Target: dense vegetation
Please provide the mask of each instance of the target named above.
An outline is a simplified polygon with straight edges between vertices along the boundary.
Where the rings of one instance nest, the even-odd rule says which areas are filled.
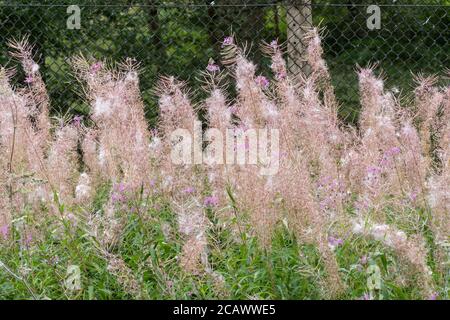
[[[160,112],[154,129],[150,130],[145,117],[138,76],[145,73],[134,60],[126,59],[117,64],[78,55],[70,60],[74,76],[82,85],[89,116],[49,117],[50,99],[37,62],[33,58],[33,49],[26,40],[9,42],[10,56],[21,64],[26,80],[13,87],[14,70],[0,68],[0,298],[52,299],[72,298],[95,299],[120,298],[237,298],[260,299],[270,298],[313,299],[317,298],[384,299],[448,299],[449,290],[450,172],[450,86],[440,86],[438,77],[417,76],[413,101],[402,101],[397,92],[387,89],[371,67],[357,69],[361,109],[358,128],[344,124],[338,117],[339,105],[323,55],[319,33],[315,28],[304,36],[311,73],[297,78],[288,74],[280,45],[275,41],[264,44],[262,52],[270,62],[270,78],[261,74],[232,36],[223,40],[221,54],[223,68],[211,60],[202,72],[205,100],[195,105],[191,102],[186,85],[173,77],[160,77],[154,91]],[[194,136],[200,113],[208,127],[223,131],[231,128],[238,137],[249,128],[279,130],[279,150],[274,154],[279,162],[278,172],[269,176],[260,174],[267,164],[261,161],[239,165],[207,164],[186,165],[173,163],[171,134],[181,127]],[[248,150],[247,139],[234,150]],[[225,91],[234,86],[235,99]],[[205,153],[214,144],[210,141],[205,147]]]
[[[146,70],[141,79],[141,89],[146,106],[147,117],[153,122],[157,113],[156,100],[151,90],[159,74],[176,74],[180,79],[187,80],[192,88],[197,89],[199,84],[195,79],[211,58],[219,61],[220,43],[225,36],[234,32],[240,41],[254,44],[278,38],[280,43],[285,42],[287,34],[286,15],[286,5],[282,2],[270,0],[214,0],[215,6],[207,6],[212,1],[162,1],[152,0],[134,1],[124,0],[114,1],[114,6],[105,6],[111,1],[76,1],[82,10],[82,30],[70,30],[66,28],[67,6],[59,5],[65,1],[43,0],[34,6],[20,5],[6,5],[16,1],[0,1],[0,64],[11,63],[6,54],[6,42],[13,37],[19,38],[29,33],[31,41],[37,45],[36,52],[52,102],[51,113],[88,114],[88,109],[80,95],[81,87],[71,75],[67,59],[80,52],[98,58],[105,58],[115,61],[124,57],[136,58]],[[356,123],[358,109],[357,80],[354,70],[356,64],[378,63],[387,76],[387,87],[394,86],[400,91],[409,92],[412,85],[411,72],[437,73],[442,71],[441,67],[449,64],[449,7],[382,7],[382,26],[380,30],[369,31],[366,27],[366,6],[357,6],[373,2],[364,0],[340,1],[313,0],[313,23],[325,27],[324,50],[341,104],[340,116]],[[447,0],[428,0],[424,1],[396,1],[395,4],[449,4]],[[260,63],[263,72],[267,72],[267,66],[258,50],[250,50],[251,57]],[[391,0],[376,1],[381,4],[394,4]],[[203,97],[200,90],[198,96],[192,98],[196,101]],[[244,7],[243,3],[260,5]],[[232,4],[237,6],[219,6]]]

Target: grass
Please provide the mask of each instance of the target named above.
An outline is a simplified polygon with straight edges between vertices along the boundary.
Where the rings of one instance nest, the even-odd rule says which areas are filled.
[[[208,261],[211,271],[194,275],[183,272],[177,260],[182,248],[182,240],[177,231],[175,216],[159,198],[152,198],[148,203],[148,207],[139,213],[123,210],[126,221],[118,242],[110,251],[123,260],[140,286],[140,295],[131,294],[117,277],[108,269],[108,261],[104,258],[94,237],[90,235],[87,225],[83,222],[84,208],[73,208],[72,213],[79,218],[77,223],[55,223],[55,218],[48,217],[39,227],[40,236],[27,246],[19,231],[26,225],[34,225],[33,211],[25,212],[14,220],[13,241],[0,243],[0,260],[4,265],[0,269],[0,299],[7,299],[150,299],[326,299],[323,289],[324,273],[320,256],[313,246],[303,245],[299,246],[284,224],[280,224],[274,235],[271,250],[261,249],[255,237],[250,234],[250,226],[241,221],[242,236],[237,235],[214,218],[214,212],[208,212],[213,223],[208,236]],[[373,279],[368,270],[379,269],[380,290],[372,290],[375,299],[421,299],[420,291],[413,278],[403,270],[396,256],[378,242],[352,236],[346,239],[336,250],[341,276],[348,287],[339,299],[358,299],[369,293],[368,280]],[[67,270],[70,265],[79,266],[81,290],[68,290],[66,283],[68,277]],[[438,291],[439,299],[449,299],[448,276],[435,272],[435,282],[441,285]],[[91,211],[95,213],[105,199],[107,188],[100,189]],[[367,257],[367,263],[360,262],[363,256]],[[431,263],[434,257],[430,254]]]

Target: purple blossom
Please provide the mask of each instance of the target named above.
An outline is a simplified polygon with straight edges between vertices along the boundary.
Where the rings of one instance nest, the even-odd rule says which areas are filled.
[[[257,76],[255,80],[256,82],[261,88],[266,89],[269,87],[269,81],[266,77],[262,76]]]
[[[359,210],[367,210],[369,208],[369,204],[367,200],[365,199],[361,199],[363,200],[357,200],[356,203],[356,208]]]
[[[376,175],[380,173],[381,171],[381,169],[379,167],[375,166],[369,166],[369,168],[367,170],[368,173],[374,175]]]
[[[5,224],[6,225],[1,226],[0,229],[0,234],[3,238],[5,241],[8,237],[9,233],[9,226]]]
[[[191,187],[189,187],[185,189],[184,188],[183,193],[185,193],[190,194],[195,192],[195,188]]]
[[[343,244],[343,240],[339,238],[336,238],[332,236],[331,236],[328,238],[328,242],[331,247],[335,247],[339,246]]]
[[[329,208],[330,203],[332,202],[330,198],[326,199],[325,199],[321,201],[320,200],[319,206],[321,210],[325,210]]]
[[[362,265],[366,265],[368,261],[368,257],[365,255],[361,257],[360,260],[360,264]]]
[[[211,62],[207,65],[206,69],[210,72],[214,72],[212,73],[219,71],[220,69],[218,65],[213,62]]]
[[[76,218],[73,213],[69,213],[67,216],[67,219],[72,223],[70,224],[75,225],[77,221],[76,222]]]
[[[380,162],[380,166],[383,167],[387,167],[389,163],[389,160],[387,155],[384,155],[381,161]]]
[[[123,203],[127,201],[127,198],[125,194],[126,187],[125,184],[121,183],[114,185],[112,194],[111,195],[111,199],[113,203]]]
[[[33,237],[31,233],[32,232],[27,232],[26,234],[25,232],[25,237],[24,242],[25,246],[27,246],[28,247],[31,243],[33,241]]]
[[[439,293],[437,292],[433,292],[435,293],[432,293],[428,300],[437,300],[438,296],[439,298]]]
[[[411,192],[409,195],[409,199],[410,197],[411,202],[415,202],[417,198],[418,195],[416,191]]]
[[[372,300],[372,298],[370,294],[366,293],[359,299],[362,300]]]
[[[233,106],[229,107],[229,111],[233,114],[236,114],[237,112],[237,106],[235,105],[231,105]]]
[[[83,118],[83,116],[78,115],[76,116],[75,116],[73,120],[73,124],[77,127],[79,127],[81,124],[81,122]]]
[[[222,48],[224,48],[226,46],[232,45],[234,42],[234,40],[232,36],[229,36],[225,37],[222,44]]]
[[[387,154],[393,156],[399,154],[401,151],[402,150],[398,147],[393,147],[387,151]]]
[[[284,72],[280,72],[276,73],[275,78],[278,80],[282,80],[286,78],[287,76],[286,72],[282,71]]]
[[[121,183],[114,185],[114,191],[121,193],[123,193],[126,189],[126,188],[125,184]]]
[[[204,199],[204,205],[208,207],[217,206],[219,202],[219,201],[218,197],[214,196],[209,196]]]
[[[390,149],[389,152],[391,155],[395,155],[400,153],[400,151],[401,151],[399,147],[394,147]]]
[[[319,178],[318,183],[318,187],[323,187],[325,185],[329,185],[331,181],[331,177],[329,176],[323,176]]]
[[[117,193],[113,193],[111,196],[111,199],[113,203],[122,203],[126,201],[126,197],[122,194]]]
[[[277,49],[278,47],[278,41],[275,39],[271,41],[270,46],[271,47],[274,49]]]
[[[389,163],[390,159],[391,158],[397,155],[401,152],[401,149],[398,147],[393,147],[388,150],[385,151],[382,159],[380,163],[380,164],[382,167],[386,167]]]
[[[91,67],[90,70],[92,74],[95,74],[102,69],[103,65],[102,62],[98,62],[94,63]]]
[[[32,75],[28,75],[25,79],[25,83],[30,84],[34,82],[34,79]]]

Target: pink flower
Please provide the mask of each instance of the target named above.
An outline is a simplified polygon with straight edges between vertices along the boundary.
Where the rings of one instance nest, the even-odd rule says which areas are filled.
[[[366,293],[360,298],[358,299],[363,300],[373,300],[373,298],[370,294]]]
[[[229,36],[225,37],[222,44],[222,48],[224,48],[226,46],[232,45],[234,42],[234,40],[232,36]]]
[[[266,77],[262,76],[257,76],[255,80],[256,82],[261,88],[266,89],[269,87],[269,81]]]
[[[9,227],[8,225],[4,225],[0,227],[0,235],[4,238],[2,239],[7,240],[9,233]]]
[[[359,210],[367,210],[369,208],[369,204],[367,200],[365,199],[361,199],[356,201],[356,208]]]
[[[391,151],[393,154],[397,154],[400,153],[401,149],[399,147],[395,147],[391,149]]]
[[[112,194],[111,195],[111,199],[113,203],[123,203],[127,201],[127,198],[125,192],[126,188],[125,184],[121,183],[114,185]]]
[[[368,257],[365,255],[361,257],[360,260],[360,264],[362,265],[366,265],[368,261]]]
[[[433,292],[435,293],[432,293],[428,300],[437,300],[438,296],[439,298],[439,293],[437,292]]]
[[[67,215],[67,219],[74,225],[76,224],[76,218],[74,214],[70,213]]]
[[[126,201],[126,197],[122,194],[117,193],[113,193],[111,197],[112,202],[115,203],[122,203]]]
[[[204,199],[204,205],[208,207],[217,206],[219,202],[219,201],[218,197],[214,196],[209,196]]]
[[[270,45],[273,49],[277,49],[278,45],[278,41],[275,39],[271,41]]]
[[[213,73],[218,71],[220,70],[219,66],[212,62],[210,62],[207,66],[207,68],[206,68],[209,72],[213,72]]]
[[[285,79],[287,75],[286,72],[282,71],[284,72],[280,72],[275,75],[275,77],[277,80],[281,80]]]
[[[195,188],[191,187],[189,187],[185,189],[184,188],[183,193],[185,193],[190,194],[195,192]]]
[[[411,202],[415,202],[417,198],[418,195],[416,191],[411,192],[409,195],[409,199],[410,197]]]
[[[79,127],[81,124],[81,122],[83,118],[83,116],[78,115],[76,116],[75,116],[73,120],[73,124],[77,127]]]
[[[378,167],[374,166],[369,166],[368,170],[367,168],[367,173],[371,174],[372,175],[376,175],[380,173],[381,171],[382,170]]]
[[[343,240],[339,238],[336,238],[332,236],[331,235],[328,239],[328,242],[330,247],[334,248],[343,244]]]
[[[33,76],[30,75],[25,78],[25,83],[30,84],[34,82],[34,80]]]
[[[237,112],[237,106],[235,105],[231,105],[233,106],[229,107],[229,111],[233,114],[236,114]]]
[[[385,152],[385,156],[387,157],[392,156],[394,156],[400,153],[401,151],[402,150],[398,147],[393,147],[391,148]]]
[[[24,243],[26,247],[27,246],[28,247],[31,243],[33,241],[33,237],[31,233],[32,232],[27,232],[25,235]]]
[[[93,64],[90,69],[91,73],[95,74],[102,69],[103,64],[101,63],[103,62],[97,62]]]
[[[114,190],[120,193],[123,193],[126,189],[126,188],[125,184],[121,183],[118,184],[117,183],[114,187]]]

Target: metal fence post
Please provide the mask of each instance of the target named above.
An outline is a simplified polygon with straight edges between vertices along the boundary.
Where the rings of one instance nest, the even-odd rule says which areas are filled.
[[[288,62],[288,69],[294,76],[301,73],[308,74],[310,69],[305,60],[305,46],[302,39],[304,35],[312,26],[312,15],[311,0],[305,0],[298,4],[288,4],[287,11],[287,40]]]

